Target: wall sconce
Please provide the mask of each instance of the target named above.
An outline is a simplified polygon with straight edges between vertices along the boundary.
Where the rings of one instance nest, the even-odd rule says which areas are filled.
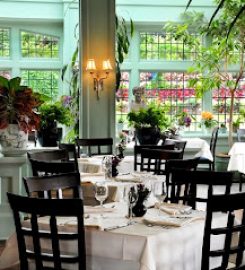
[[[101,77],[99,73],[100,72],[95,72],[97,71],[95,61],[94,59],[88,59],[86,69],[91,75],[93,79],[94,83],[94,91],[96,91],[98,101],[99,99],[99,91],[102,91],[103,89],[103,80],[107,78],[108,78],[109,73],[112,69],[111,65],[110,60],[104,60],[102,64],[102,69],[105,73],[105,77]]]

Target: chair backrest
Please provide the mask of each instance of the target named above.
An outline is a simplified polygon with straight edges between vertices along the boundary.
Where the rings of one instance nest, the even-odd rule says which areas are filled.
[[[69,198],[67,197],[74,198],[78,198],[83,199],[82,192],[80,181],[80,173],[67,173],[65,174],[60,174],[47,176],[23,177],[23,180],[27,195],[30,197],[36,197],[36,196],[44,198]]]
[[[96,155],[108,155],[113,154],[113,139],[111,138],[93,138],[89,139],[77,138],[76,141],[77,147],[78,145],[78,152],[80,157],[81,151],[81,145],[83,149],[83,153],[85,148],[87,148],[87,153],[85,153],[89,156]]]
[[[235,254],[236,259],[234,263],[236,265],[231,268],[235,270],[241,269],[245,269],[244,264],[242,267],[243,255],[245,248],[244,241],[245,243],[245,193],[236,193],[238,194],[222,195],[216,195],[210,197],[207,203],[207,213],[206,217],[203,241],[202,254],[202,263],[201,270],[210,270],[210,258],[221,258],[220,265],[217,265],[215,269],[232,269],[228,267],[230,255],[234,256]],[[213,225],[213,217],[216,212],[223,212],[224,216],[226,212],[227,219],[222,225],[218,225],[215,221],[215,228]],[[223,248],[219,248],[211,247],[211,242],[213,238],[221,237],[222,240],[224,235],[224,243]],[[242,212],[242,217],[240,221],[236,220],[235,219],[234,211],[241,210]],[[238,239],[232,242],[232,238],[235,234]]]
[[[77,164],[73,161],[64,162],[60,161],[41,161],[33,159],[30,159],[31,166],[32,168],[33,176],[40,176],[47,175],[64,173],[75,172],[77,171]]]
[[[78,155],[78,149],[76,145],[77,144],[69,143],[59,143],[59,149],[63,149],[67,151],[68,151],[69,156],[69,160],[72,161],[72,160],[76,162],[77,166],[78,169],[78,159],[77,161]]]
[[[140,170],[143,171],[151,171],[158,175],[161,174],[166,174],[165,167],[165,165],[163,169],[163,161],[165,161],[169,159],[177,159],[181,158],[182,152],[182,150],[164,150],[156,149],[142,148],[140,152],[141,157],[141,161]]]
[[[237,129],[237,138],[238,142],[245,142],[245,129]]]
[[[194,171],[177,169],[172,171],[170,175],[169,186],[170,190],[168,200],[173,203],[177,203],[181,202],[184,204],[190,205],[194,209],[196,209],[197,203],[207,203],[209,196],[213,194],[213,186],[224,186],[225,189],[224,194],[229,194],[230,192],[233,177],[233,173],[231,172],[204,171]],[[197,193],[197,185],[203,185],[207,187],[207,194],[202,194],[200,197]]]
[[[166,160],[165,166],[166,176],[166,188],[168,196],[169,196],[169,187],[170,183],[169,180],[172,171],[178,170],[182,170],[195,171],[197,168],[199,160],[199,156],[198,158],[188,159],[172,159]]]
[[[218,135],[219,127],[217,126],[216,128],[215,126],[212,132],[210,143],[210,150],[213,156],[214,161],[215,163],[215,155],[216,145],[218,137]]]
[[[69,161],[69,154],[67,150],[63,149],[57,149],[53,150],[44,151],[32,152],[27,152],[27,155],[29,159],[33,159],[41,161],[52,161],[56,160]]]
[[[167,150],[173,150],[175,146],[175,144],[176,143],[172,142],[166,145],[135,145],[134,148],[134,170],[137,171],[138,167],[140,170],[141,160],[140,162],[140,157],[141,149],[144,148],[150,149]]]
[[[182,150],[182,154],[181,158],[183,158],[186,145],[187,142],[186,141],[178,140],[167,139],[163,142],[163,146],[171,145],[174,144],[174,149],[177,149]]]
[[[84,229],[83,210],[83,201],[80,199],[45,199],[24,197],[16,195],[7,192],[8,199],[13,212],[16,230],[18,245],[20,264],[20,270],[38,269],[65,269],[64,263],[68,264],[74,268],[71,268],[76,270],[75,263],[79,263],[77,269],[82,270],[86,270],[86,255]],[[65,232],[58,228],[58,222],[57,217],[70,217],[77,222],[77,226],[74,226],[74,231]],[[77,254],[63,254],[59,244],[63,241],[71,241],[77,245]],[[44,216],[48,219],[47,229],[40,230],[37,217]],[[22,222],[22,218],[23,214],[27,214],[31,219],[24,222]],[[28,262],[30,259],[35,266],[36,267],[31,268]],[[47,247],[48,243],[53,243],[50,246],[50,251]]]

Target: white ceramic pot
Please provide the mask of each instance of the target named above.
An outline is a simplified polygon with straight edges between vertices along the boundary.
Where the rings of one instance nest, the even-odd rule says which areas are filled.
[[[16,124],[9,124],[8,128],[2,129],[0,131],[0,139],[1,151],[4,156],[20,156],[26,153],[27,150],[28,134],[21,130],[20,130],[18,125]]]

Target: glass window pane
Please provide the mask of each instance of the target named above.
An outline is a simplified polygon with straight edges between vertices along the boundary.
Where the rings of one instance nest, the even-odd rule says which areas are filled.
[[[59,56],[59,38],[53,36],[28,32],[24,31],[21,31],[21,49],[22,57],[28,57],[33,58],[31,57],[42,58],[58,58]]]
[[[0,57],[9,57],[10,55],[10,30],[6,28],[0,28]]]
[[[30,86],[34,91],[47,95],[53,101],[57,100],[57,99],[59,95],[58,83],[60,74],[59,71],[53,71],[47,70],[43,71],[39,70],[22,70],[21,74],[22,80],[22,84]]]
[[[140,32],[140,59],[149,59],[180,60],[191,60],[195,59],[196,53],[199,48],[193,49],[191,50],[188,44],[184,44],[183,41],[179,40],[178,41],[173,38],[171,33],[166,33],[160,32],[156,33]],[[198,39],[201,39],[201,37],[197,35],[193,35]]]
[[[188,112],[191,115],[195,118],[190,126],[189,130],[193,131],[200,130],[199,124],[201,115],[201,99],[196,98],[194,89],[188,87],[188,80],[193,78],[194,74],[189,74],[182,72],[140,72],[140,85],[146,87],[146,93],[147,101],[149,102],[153,100],[163,103],[169,107],[169,113],[170,117],[174,120],[176,115],[184,111]]]

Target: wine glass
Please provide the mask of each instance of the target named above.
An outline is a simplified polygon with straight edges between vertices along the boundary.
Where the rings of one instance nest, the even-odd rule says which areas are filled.
[[[155,181],[153,184],[152,191],[154,195],[158,201],[159,205],[158,210],[158,216],[160,213],[160,206],[161,204],[165,199],[167,195],[166,190],[165,192],[165,187],[164,182],[160,181]]]
[[[112,177],[112,156],[104,156],[102,160],[102,164],[103,170],[105,174],[105,179],[107,180]]]
[[[138,197],[137,188],[137,186],[131,186],[129,190],[127,195],[128,201],[128,216],[129,220],[128,225],[129,225],[133,224],[132,219],[133,214],[132,211],[133,207],[137,201]]]
[[[103,203],[106,199],[108,196],[108,187],[105,182],[100,182],[98,183],[99,182],[95,183],[95,196],[96,200],[100,202],[100,206],[103,207]]]

